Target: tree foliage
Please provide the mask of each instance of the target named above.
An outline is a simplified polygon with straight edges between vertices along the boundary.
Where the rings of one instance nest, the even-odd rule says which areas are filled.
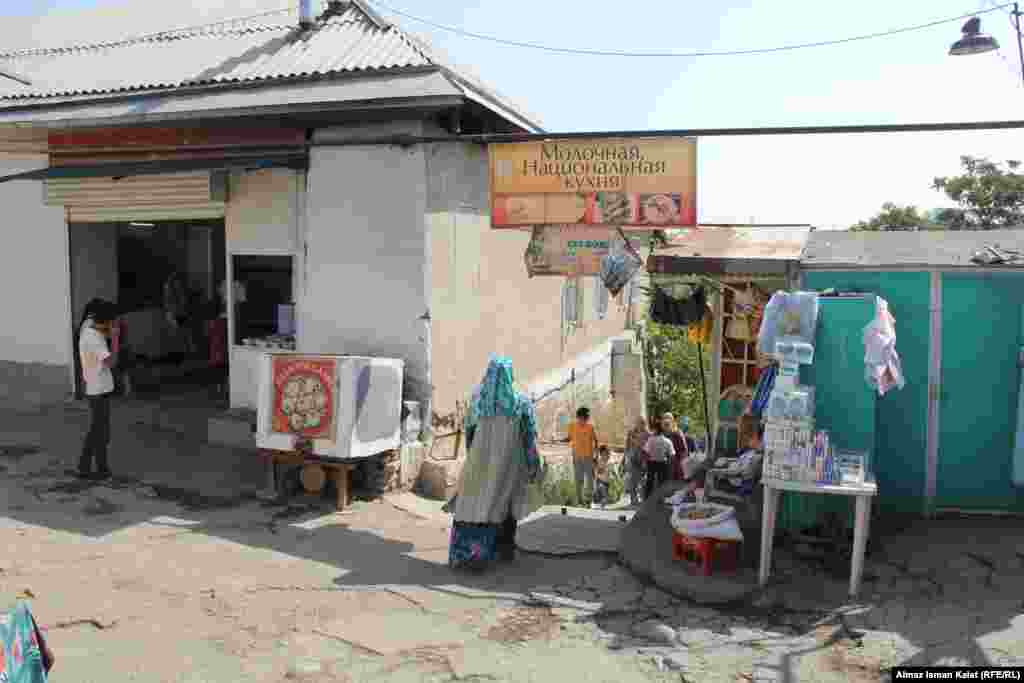
[[[992,229],[1014,227],[1024,223],[1024,175],[1018,173],[1022,162],[1009,160],[1002,164],[992,162],[985,158],[962,156],[961,161],[962,175],[934,178],[933,187],[958,204],[960,211],[951,215],[952,224],[948,227],[954,229]]]
[[[697,345],[689,340],[686,328],[660,324],[647,320],[639,334],[645,355],[648,387],[647,394],[648,415],[655,416],[670,412],[678,417],[685,416],[690,419],[690,434],[701,435],[705,430],[705,419],[701,386],[701,370]],[[703,363],[706,381],[710,384],[711,380],[709,350],[705,345]]]
[[[929,219],[927,215],[913,206],[899,206],[891,202],[886,202],[879,213],[867,221],[862,221],[851,227],[852,231],[915,230],[928,225]]]

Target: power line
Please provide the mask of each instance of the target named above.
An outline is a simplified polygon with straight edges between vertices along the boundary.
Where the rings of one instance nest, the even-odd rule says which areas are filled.
[[[767,48],[721,51],[698,51],[685,53],[675,52],[639,52],[609,51],[590,49],[566,48],[536,43],[512,40],[472,32],[419,17],[389,6],[375,0],[365,0],[382,10],[428,26],[462,36],[509,46],[532,49],[563,54],[595,56],[653,58],[686,58],[720,56],[741,56],[774,53],[810,48],[830,46],[884,37],[921,30],[952,22],[956,22],[976,16],[1004,9],[1013,3],[1008,3],[954,17],[902,28],[839,39],[812,42]]]
[[[79,44],[56,48],[27,48],[0,53],[0,59],[11,59],[44,55],[88,49],[120,47],[147,40],[172,37],[205,29],[227,26],[243,22],[275,15],[288,13],[292,11],[291,7],[286,7],[254,14],[201,24],[134,36],[107,42]]]

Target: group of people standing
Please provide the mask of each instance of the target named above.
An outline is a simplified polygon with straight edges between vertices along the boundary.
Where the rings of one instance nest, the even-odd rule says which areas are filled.
[[[528,486],[543,479],[545,467],[538,450],[537,422],[533,402],[515,389],[512,363],[508,358],[494,357],[489,364],[483,380],[474,390],[464,425],[468,453],[457,487],[457,494],[444,507],[454,518],[449,547],[449,563],[452,568],[482,570],[495,561],[509,560],[515,557],[515,537],[518,523],[528,512]],[[686,433],[688,424],[685,420],[681,429],[672,413],[666,413],[649,428],[644,419],[639,419],[628,435],[624,464],[627,472],[627,489],[632,504],[640,503],[639,487],[646,476],[643,498],[649,498],[660,485],[671,479],[694,481],[704,478],[694,468],[696,444]],[[599,439],[588,408],[579,409],[568,431],[568,440],[572,453],[577,500],[582,504],[587,487],[593,491],[592,505],[604,505],[608,500],[610,449]]]
[[[630,497],[631,504],[636,505],[641,501],[641,484],[643,484],[643,500],[650,498],[656,489],[669,480],[698,481],[700,472],[686,470],[695,467],[690,457],[696,453],[696,442],[688,434],[688,421],[685,417],[681,428],[673,413],[665,413],[649,427],[646,419],[640,416],[628,434],[624,459],[624,468],[626,472],[626,490]]]

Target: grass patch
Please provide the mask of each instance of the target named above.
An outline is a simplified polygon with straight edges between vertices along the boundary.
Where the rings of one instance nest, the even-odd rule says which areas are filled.
[[[578,501],[576,493],[574,469],[572,463],[557,463],[549,466],[542,488],[545,505],[568,506],[589,505],[591,501],[592,491],[584,490],[584,501]],[[610,467],[609,488],[609,497],[608,504],[618,503],[625,493],[625,482],[619,466],[613,462]]]

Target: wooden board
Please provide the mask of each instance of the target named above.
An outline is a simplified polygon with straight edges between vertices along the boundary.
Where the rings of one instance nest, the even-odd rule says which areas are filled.
[[[267,460],[269,465],[286,465],[301,466],[305,468],[318,468],[326,481],[330,481],[335,484],[337,495],[336,507],[339,512],[350,505],[352,500],[351,489],[351,472],[355,465],[351,463],[328,462],[321,458],[292,451],[276,451],[259,449],[259,456]],[[306,484],[306,471],[302,476],[304,487]],[[318,490],[323,490],[321,485]]]

